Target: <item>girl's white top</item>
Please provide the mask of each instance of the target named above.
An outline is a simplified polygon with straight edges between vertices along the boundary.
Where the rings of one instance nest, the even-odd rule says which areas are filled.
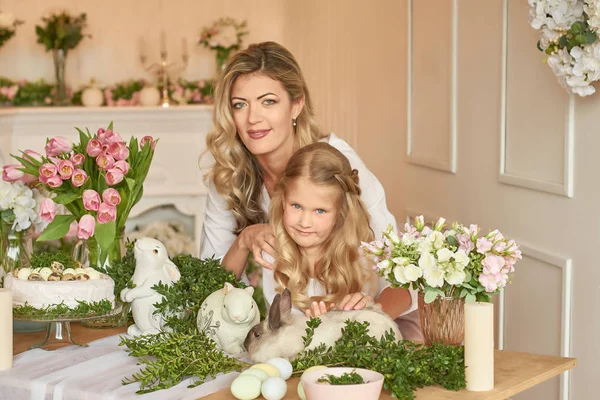
[[[390,224],[397,230],[395,218],[387,209],[384,189],[373,173],[368,169],[358,155],[349,144],[331,132],[323,141],[327,142],[345,155],[353,168],[358,170],[359,181],[362,192],[361,198],[365,204],[370,214],[370,225],[377,238]],[[200,252],[200,258],[215,256],[220,259],[228,252],[236,237],[233,232],[236,226],[236,222],[232,212],[228,209],[226,200],[218,193],[211,181],[209,186]],[[307,291],[307,296],[315,296],[324,294],[324,288],[315,280],[310,282]],[[264,212],[268,215],[270,197],[264,185],[262,191],[262,201],[261,205]],[[410,289],[412,301],[411,306],[403,315],[417,309],[417,293]],[[266,302],[270,305],[275,295],[274,286],[272,291],[263,286]],[[263,285],[268,285],[269,279],[275,284],[271,271],[263,269]],[[380,281],[379,293],[390,285],[383,277]]]

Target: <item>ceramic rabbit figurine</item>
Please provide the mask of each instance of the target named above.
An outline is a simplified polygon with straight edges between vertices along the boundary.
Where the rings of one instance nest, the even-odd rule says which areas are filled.
[[[134,253],[136,264],[133,278],[134,288],[126,288],[121,291],[120,296],[122,301],[131,303],[133,318],[135,323],[129,327],[127,333],[132,336],[158,333],[163,329],[164,319],[159,315],[154,315],[155,304],[162,301],[163,296],[151,288],[160,282],[171,286],[180,279],[180,273],[177,267],[169,258],[165,246],[159,241],[152,238],[145,237],[137,240],[134,247]]]
[[[197,319],[197,326],[199,331],[204,331],[210,338],[214,340],[218,347],[230,354],[244,353],[243,342],[248,332],[252,327],[260,322],[260,314],[257,305],[252,296],[255,288],[249,287],[242,289],[236,288],[231,284],[226,282],[223,288],[211,293],[200,306]]]

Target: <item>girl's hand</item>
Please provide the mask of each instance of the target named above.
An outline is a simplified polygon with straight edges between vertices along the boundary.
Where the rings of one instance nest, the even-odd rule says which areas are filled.
[[[247,227],[240,233],[240,245],[252,252],[254,261],[258,264],[268,269],[273,269],[273,265],[262,258],[261,252],[264,251],[273,257],[275,254],[274,244],[275,246],[275,239],[269,224],[255,224]]]
[[[315,317],[319,317],[321,315],[325,314],[329,311],[335,307],[335,303],[331,303],[328,308],[324,301],[320,301],[318,304],[316,301],[312,303],[311,308],[305,310],[305,314],[307,318]]]
[[[369,304],[374,304],[374,299],[370,296],[365,293],[361,292],[356,292],[358,293],[349,294],[345,296],[340,304],[337,309],[346,311],[353,310],[358,310],[362,309]]]

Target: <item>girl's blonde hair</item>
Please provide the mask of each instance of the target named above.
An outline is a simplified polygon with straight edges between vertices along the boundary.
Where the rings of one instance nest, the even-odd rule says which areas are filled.
[[[291,102],[297,101],[304,97],[304,105],[296,120],[294,136],[296,149],[315,142],[323,136],[314,121],[313,107],[307,86],[299,66],[292,54],[282,46],[273,42],[265,42],[251,45],[245,50],[233,56],[219,77],[214,94],[214,128],[206,137],[207,148],[216,162],[204,178],[213,182],[217,191],[227,199],[228,206],[232,211],[237,223],[234,233],[239,234],[246,226],[267,222],[267,218],[261,207],[261,194],[263,182],[263,172],[254,155],[248,151],[238,135],[232,114],[231,97],[232,88],[238,76],[255,73],[259,73],[282,83],[288,93]],[[290,121],[290,128],[294,121]]]
[[[375,279],[374,271],[363,268],[360,258],[359,249],[361,241],[369,242],[375,237],[369,225],[369,214],[360,197],[361,191],[358,182],[358,171],[351,168],[349,161],[341,152],[325,142],[319,142],[299,149],[291,158],[284,173],[277,185],[275,194],[271,202],[270,219],[275,237],[275,246],[276,254],[274,277],[281,291],[286,287],[291,291],[294,304],[301,310],[309,308],[312,301],[321,301],[339,304],[345,295],[361,291],[365,282],[372,283]],[[340,191],[336,206],[338,212],[334,228],[321,249],[321,255],[314,265],[315,277],[326,290],[326,296],[308,298],[305,293],[309,278],[307,273],[309,266],[299,247],[288,234],[284,227],[283,221],[286,191],[291,182],[299,178],[306,178],[315,185],[336,188]]]

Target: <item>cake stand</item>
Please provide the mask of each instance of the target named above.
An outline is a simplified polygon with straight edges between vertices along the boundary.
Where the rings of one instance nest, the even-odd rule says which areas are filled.
[[[60,316],[34,316],[30,317],[22,316],[16,316],[12,319],[19,321],[42,322],[48,322],[48,326],[44,340],[41,343],[32,345],[30,349],[40,348],[51,345],[62,344],[66,344],[75,345],[88,348],[88,344],[84,344],[74,341],[71,335],[71,322],[85,321],[114,316],[118,314],[122,311],[122,304],[118,302],[110,312],[104,314],[100,314],[73,316],[66,315]]]

